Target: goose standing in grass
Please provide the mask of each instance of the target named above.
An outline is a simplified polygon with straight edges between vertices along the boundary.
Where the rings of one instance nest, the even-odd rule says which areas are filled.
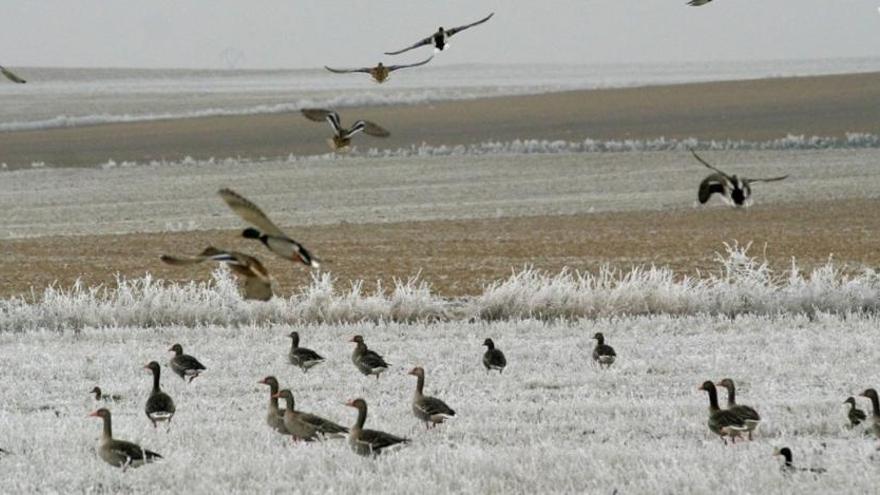
[[[293,331],[288,335],[292,342],[288,357],[290,363],[300,368],[306,373],[310,368],[322,363],[326,359],[312,350],[298,345],[300,340],[298,332]]]
[[[735,413],[729,410],[721,410],[718,404],[717,391],[715,385],[712,381],[705,381],[699,389],[708,392],[710,403],[708,425],[709,429],[721,437],[722,441],[726,444],[726,437],[731,437],[735,443],[736,437],[748,431],[745,420]]]
[[[397,70],[425,65],[433,59],[433,55],[423,61],[411,64],[395,65],[385,66],[381,61],[375,67],[367,67],[355,69],[337,69],[325,66],[325,69],[331,72],[339,74],[354,73],[366,73],[370,75],[376,83],[383,83],[389,79],[390,73]]]
[[[443,51],[449,46],[448,39],[454,35],[469,28],[479,25],[486,22],[494,16],[494,13],[490,13],[489,15],[482,19],[472,23],[465,25],[449,29],[445,29],[441,26],[434,34],[419,41],[408,47],[392,52],[385,52],[386,55],[395,55],[403,53],[410,50],[424,46],[433,45],[436,51]]]
[[[711,2],[713,0],[690,0],[687,4],[687,5],[692,6],[701,6]]]
[[[433,426],[443,423],[447,418],[455,416],[455,411],[440,399],[423,394],[425,375],[425,370],[421,367],[415,367],[407,374],[417,376],[417,383],[412,405],[413,414],[420,420],[424,422],[426,429]]]
[[[378,380],[381,373],[387,370],[390,365],[386,362],[382,356],[375,352],[368,349],[361,335],[356,335],[349,341],[357,344],[351,358],[353,363],[361,373],[367,376],[371,375],[375,375]]]
[[[728,378],[723,379],[715,385],[726,388],[728,393],[727,404],[728,410],[733,412],[745,420],[746,425],[748,429],[748,438],[752,441],[752,433],[761,422],[761,418],[757,411],[751,407],[744,405],[740,405],[736,404],[735,395],[735,385],[732,379]]]
[[[207,368],[193,356],[183,353],[182,345],[176,343],[169,348],[169,352],[174,352],[175,356],[171,359],[170,364],[173,371],[183,379],[188,379],[187,383],[190,383]]]
[[[851,428],[856,426],[860,424],[867,419],[866,413],[862,410],[857,407],[854,397],[848,397],[843,403],[850,405],[847,415]]]
[[[271,278],[267,270],[257,258],[239,252],[222,250],[209,246],[200,254],[196,256],[181,256],[163,255],[159,258],[165,263],[177,266],[183,266],[212,261],[225,264],[240,278],[242,295],[246,299],[252,300],[267,301],[273,296],[271,285]]]
[[[105,394],[100,387],[96,386],[88,393],[94,394],[96,401],[109,402],[118,402],[123,398],[119,395],[113,394]]]
[[[341,119],[338,113],[334,111],[323,109],[302,109],[301,111],[304,116],[310,120],[318,122],[327,122],[333,130],[334,134],[332,138],[328,139],[328,144],[332,150],[342,152],[348,151],[353,136],[361,132],[374,137],[386,138],[390,136],[390,132],[377,124],[366,120],[358,120],[349,128],[342,127],[341,123]]]
[[[715,172],[706,177],[700,184],[698,192],[698,199],[701,205],[707,203],[713,194],[717,193],[721,195],[727,203],[735,207],[749,206],[751,202],[751,184],[757,182],[767,182],[780,181],[786,179],[788,175],[770,178],[754,179],[740,178],[735,175],[730,175],[713,166],[700,157],[692,148],[691,151],[692,155],[701,163]]]
[[[292,393],[289,389],[284,389],[273,395],[273,397],[285,400],[286,406],[283,416],[284,425],[287,431],[293,436],[294,440],[311,441],[326,438],[341,438],[348,433],[349,429],[324,418],[308,413],[296,410],[294,397]]]
[[[231,189],[221,189],[218,193],[234,213],[256,228],[247,228],[241,233],[244,238],[257,239],[261,242],[271,251],[282,258],[292,261],[298,261],[314,269],[319,267],[318,259],[311,254],[305,247],[288,236],[268,218],[258,206]]]
[[[267,376],[258,383],[270,386],[270,395],[267,415],[266,420],[267,424],[273,429],[279,433],[284,434],[289,434],[284,424],[283,412],[278,405],[278,398],[276,395],[279,391],[279,384],[277,380],[274,376]]]
[[[349,440],[351,449],[356,453],[363,456],[376,456],[382,453],[386,449],[396,445],[407,443],[409,439],[380,431],[367,429],[363,429],[367,416],[367,402],[363,399],[360,398],[349,401],[346,405],[358,409],[358,416],[355,425],[350,429]]]
[[[153,387],[145,405],[145,413],[152,423],[155,428],[158,422],[166,421],[170,424],[176,410],[173,399],[160,389],[160,367],[159,363],[155,361],[151,361],[144,368],[152,372],[153,376]]]
[[[872,406],[871,428],[876,437],[880,440],[880,400],[878,400],[878,394],[876,390],[870,387],[860,394],[860,396],[865,397],[871,400]]]
[[[112,433],[111,412],[105,408],[101,408],[89,414],[89,416],[98,417],[103,420],[103,431],[99,445],[98,453],[102,460],[113,466],[125,469],[129,467],[135,468],[162,458],[158,453],[148,450],[134,443],[126,441],[114,439]]]
[[[787,447],[783,447],[774,449],[773,454],[775,456],[781,456],[785,459],[780,469],[785,473],[806,472],[816,474],[821,474],[825,472],[825,469],[821,468],[800,468],[793,465],[792,458],[792,451]]]
[[[6,68],[0,65],[0,71],[6,78],[15,83],[21,84],[25,84],[27,81],[12,72]]]
[[[592,355],[593,361],[599,364],[600,367],[610,367],[614,362],[616,358],[616,353],[614,349],[605,343],[604,335],[600,332],[597,332],[592,338],[597,341],[596,345],[593,350]]]
[[[483,356],[482,362],[487,371],[496,370],[502,373],[507,364],[505,356],[501,350],[496,348],[492,338],[486,338],[483,344],[487,349]]]

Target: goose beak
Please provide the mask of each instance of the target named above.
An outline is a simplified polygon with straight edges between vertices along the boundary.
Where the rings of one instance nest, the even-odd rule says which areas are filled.
[[[344,405],[351,407],[355,407],[354,401],[352,400],[348,400]]]
[[[777,447],[778,448],[774,448],[773,452],[773,456],[777,456],[781,455],[780,449]]]
[[[98,411],[93,411],[86,416],[88,417],[99,417]]]
[[[272,398],[280,398],[280,392],[274,394],[273,393]]]

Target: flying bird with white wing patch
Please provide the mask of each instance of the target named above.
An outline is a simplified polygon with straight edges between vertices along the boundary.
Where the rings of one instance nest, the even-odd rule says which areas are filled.
[[[308,119],[317,122],[328,122],[333,130],[334,134],[332,138],[328,139],[329,146],[335,151],[345,152],[349,149],[352,137],[361,132],[374,137],[386,138],[390,136],[390,132],[377,124],[366,120],[358,120],[349,128],[344,128],[341,124],[341,119],[338,113],[334,111],[323,109],[309,109],[301,109],[302,114]]]

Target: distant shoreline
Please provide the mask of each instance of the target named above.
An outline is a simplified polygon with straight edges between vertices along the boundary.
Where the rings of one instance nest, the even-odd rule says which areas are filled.
[[[512,141],[518,139],[543,139],[552,140],[689,138],[762,141],[777,139],[793,134],[841,138],[846,132],[880,133],[880,73],[790,77],[568,91],[533,95],[492,97],[431,103],[341,108],[344,121],[365,117],[391,129],[392,137],[381,140],[358,135],[354,144],[362,149],[394,150],[415,145],[469,145],[489,141]],[[119,162],[244,157],[250,158],[300,156],[326,153],[327,126],[307,121],[297,112],[201,117],[7,132],[0,133],[0,161],[10,169],[29,168],[33,162],[58,166],[94,166],[112,160]]]

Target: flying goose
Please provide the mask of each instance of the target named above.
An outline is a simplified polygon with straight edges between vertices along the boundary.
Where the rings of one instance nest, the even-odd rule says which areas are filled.
[[[270,386],[270,396],[268,410],[266,420],[268,425],[277,432],[283,434],[289,434],[284,424],[283,412],[278,406],[278,399],[275,395],[279,392],[279,384],[277,380],[274,376],[267,376],[258,383]]]
[[[123,398],[119,395],[113,394],[108,394],[104,393],[100,387],[96,386],[88,393],[95,395],[95,401],[112,402],[118,402]]]
[[[111,412],[105,408],[101,408],[89,414],[92,417],[100,417],[103,421],[103,430],[98,450],[98,453],[102,460],[113,466],[125,469],[129,467],[135,468],[162,458],[158,453],[148,450],[134,443],[126,441],[114,439],[112,433]]]
[[[712,1],[713,0],[690,0],[687,4],[687,5],[694,6],[701,6],[706,4]]]
[[[449,46],[448,39],[459,32],[486,22],[493,17],[494,13],[490,13],[487,17],[473,23],[453,28],[447,30],[440,26],[437,32],[428,37],[423,39],[408,47],[394,52],[385,52],[386,55],[397,55],[422,46],[433,45],[436,51],[443,51]]]
[[[407,374],[417,376],[417,382],[416,389],[412,404],[413,413],[417,418],[425,423],[426,430],[432,426],[443,423],[447,418],[455,416],[455,411],[440,399],[423,394],[425,375],[423,367],[415,367]]]
[[[175,404],[170,396],[161,390],[160,385],[160,366],[157,361],[152,361],[143,367],[153,373],[153,387],[145,405],[145,412],[155,428],[158,422],[165,421],[171,422],[176,410]]]
[[[847,415],[850,425],[850,427],[854,427],[865,421],[867,417],[865,411],[859,409],[856,405],[855,399],[852,397],[848,397],[843,403],[850,405]]]
[[[367,416],[367,404],[364,399],[358,398],[348,402],[345,404],[358,410],[358,416],[355,425],[350,429],[349,440],[351,449],[356,453],[363,456],[376,456],[392,446],[409,442],[409,439],[380,431],[367,429],[363,429]]]
[[[23,79],[15,74],[4,67],[0,65],[0,71],[6,78],[15,83],[23,84],[27,81]]]
[[[349,429],[324,418],[308,413],[296,410],[294,397],[292,393],[289,389],[284,389],[273,395],[273,397],[285,400],[286,406],[283,415],[283,419],[285,427],[292,436],[294,440],[310,441],[328,438],[341,438],[350,431]]]
[[[169,348],[170,353],[174,351],[175,355],[170,362],[171,369],[183,379],[188,379],[189,384],[207,368],[199,362],[195,357],[184,353],[181,345],[176,343]]]
[[[194,256],[181,256],[163,255],[159,258],[168,265],[183,266],[201,263],[207,261],[212,261],[225,264],[240,277],[241,283],[240,287],[243,299],[266,301],[270,299],[273,295],[271,284],[271,278],[267,270],[257,258],[238,252],[221,250],[209,245],[201,254]]]
[[[325,359],[313,350],[299,346],[299,333],[293,330],[289,335],[292,341],[288,357],[290,363],[301,368],[306,373],[310,368],[319,364],[325,361]]]
[[[482,345],[487,347],[487,349],[483,356],[482,362],[487,371],[487,373],[492,370],[498,370],[501,374],[507,363],[505,356],[501,350],[496,348],[492,339],[487,337]]]
[[[315,268],[319,268],[319,261],[302,245],[289,237],[267,217],[257,205],[230,189],[224,188],[217,193],[238,216],[256,228],[247,228],[241,233],[244,238],[257,239],[261,242],[271,251],[281,257],[291,261],[299,261],[308,266]]]
[[[371,136],[385,138],[390,136],[390,132],[378,125],[370,121],[362,120],[357,120],[350,129],[342,127],[340,117],[338,113],[334,111],[323,109],[302,109],[301,111],[304,116],[310,120],[317,122],[328,122],[334,132],[334,136],[327,141],[330,148],[336,151],[344,152],[348,150],[353,136],[361,132]]]
[[[367,67],[355,69],[337,69],[325,66],[325,69],[331,72],[339,74],[352,73],[366,73],[370,75],[376,83],[383,83],[388,80],[391,72],[401,69],[415,67],[425,65],[433,59],[433,55],[423,61],[411,64],[395,65],[385,66],[381,61],[375,67]]]
[[[807,472],[815,474],[821,474],[826,472],[824,468],[800,468],[793,465],[792,458],[792,451],[787,447],[780,448],[775,448],[773,452],[773,456],[781,456],[784,458],[784,462],[781,467],[781,469],[784,473]]]
[[[710,430],[718,435],[726,445],[727,441],[725,437],[731,437],[735,443],[736,437],[748,431],[745,420],[735,413],[729,410],[723,410],[718,407],[717,392],[715,385],[712,381],[705,381],[699,389],[708,392],[710,404],[709,411],[709,418],[707,423]]]
[[[780,181],[786,179],[788,175],[770,178],[752,179],[740,178],[735,175],[729,175],[705,161],[693,149],[689,149],[694,157],[701,163],[715,172],[706,177],[700,184],[698,192],[698,199],[701,205],[707,203],[714,193],[720,193],[727,203],[736,207],[749,206],[751,202],[751,184],[757,182],[767,182]]]
[[[757,411],[751,407],[744,405],[740,405],[736,404],[735,395],[735,385],[732,379],[728,378],[727,377],[715,384],[717,385],[726,388],[728,393],[728,399],[727,404],[728,410],[738,415],[744,420],[747,427],[749,440],[752,440],[752,432],[761,423],[761,418]]]
[[[880,399],[876,390],[870,387],[860,394],[860,396],[865,397],[871,400],[872,406],[871,428],[876,437],[880,440]]]
[[[598,363],[600,367],[610,367],[614,362],[616,358],[616,353],[614,349],[605,343],[604,336],[601,332],[597,332],[594,336],[593,339],[597,341],[596,345],[592,353],[592,357],[594,362]]]
[[[387,370],[390,365],[386,362],[382,356],[375,352],[368,349],[361,335],[356,335],[349,341],[357,344],[351,358],[353,363],[364,376],[375,375],[378,380],[381,373]]]

